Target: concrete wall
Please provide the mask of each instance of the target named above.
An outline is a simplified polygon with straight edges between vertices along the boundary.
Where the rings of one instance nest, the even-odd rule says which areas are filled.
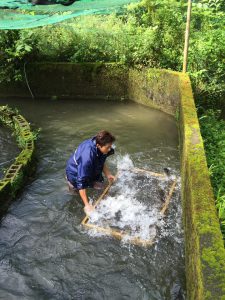
[[[129,99],[142,104],[162,110],[170,114],[175,115],[177,108],[178,110],[180,100],[179,83],[179,77],[175,74],[173,72],[169,72],[165,70],[151,69],[129,69],[128,86],[128,97]]]
[[[223,241],[215,206],[213,194],[201,135],[190,83],[188,76],[180,73],[164,70],[138,68],[130,69],[122,65],[110,64],[77,64],[44,63],[27,65],[27,75],[30,87],[36,97],[73,98],[77,97],[94,99],[99,98],[124,100],[129,99],[142,104],[157,108],[173,115],[179,116],[180,141],[182,189],[183,217],[184,221],[187,291],[187,298],[193,300],[209,299],[214,300],[225,299],[225,253]],[[0,95],[29,96],[26,85],[0,86]]]
[[[0,86],[0,96],[27,97],[31,97],[28,86],[29,85],[33,95],[37,98],[52,98],[56,99],[81,98],[102,99],[125,100],[129,99],[146,105],[160,109],[170,114],[174,114],[179,101],[178,76],[164,70],[150,69],[128,69],[125,65],[116,64],[86,63],[82,64],[62,63],[34,63],[26,66],[27,83],[14,83]]]
[[[215,202],[209,176],[203,144],[202,138],[200,132],[190,81],[187,75],[179,74],[179,83],[181,95],[180,108],[180,126],[182,145],[181,153],[182,163],[182,194],[184,217],[185,242],[186,264],[186,272],[188,299],[219,299],[225,299],[225,252],[224,245],[215,206]]]
[[[36,98],[62,98],[60,99],[76,98],[107,99],[113,99],[117,100],[124,99],[127,94],[127,79],[128,69],[122,65],[94,63],[83,64],[61,63],[34,63],[26,66],[27,82],[33,94]],[[27,84],[25,83],[13,83],[5,85],[0,85],[0,96],[4,97],[6,96],[31,97]]]
[[[190,82],[188,75],[176,72],[161,70],[149,69],[147,70],[130,70],[129,73],[128,94],[132,100],[149,106],[153,106],[169,113],[179,115],[179,122],[181,165],[183,219],[185,238],[186,287],[188,300],[200,300],[207,299],[214,300],[225,299],[225,253],[224,244],[217,215],[213,193],[206,161],[205,153]]]

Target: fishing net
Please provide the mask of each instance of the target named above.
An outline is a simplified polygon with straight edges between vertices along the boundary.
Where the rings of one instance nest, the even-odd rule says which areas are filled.
[[[175,176],[167,176],[164,174],[155,173],[147,170],[134,168],[126,170],[120,170],[117,179],[114,184],[109,184],[95,203],[95,210],[90,217],[86,216],[81,223],[87,228],[94,230],[93,232],[115,237],[124,241],[128,241],[134,244],[150,246],[154,243],[161,230],[164,223],[163,217],[168,209],[171,199],[174,193],[177,181]]]
[[[98,14],[108,14],[114,12],[121,12],[124,6],[132,2],[136,2],[139,0],[80,0],[73,2],[73,0],[48,0],[46,5],[32,5],[37,1],[41,0],[29,0],[34,2],[33,3],[26,0],[0,0],[0,29],[15,29],[32,28],[51,24],[59,22],[79,16],[85,15]]]

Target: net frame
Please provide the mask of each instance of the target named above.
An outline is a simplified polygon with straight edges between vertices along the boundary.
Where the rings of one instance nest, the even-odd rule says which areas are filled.
[[[138,237],[131,237],[128,232],[124,231],[125,230],[120,230],[109,228],[107,228],[100,226],[94,224],[88,223],[90,219],[88,215],[86,215],[83,219],[81,223],[85,228],[94,230],[99,233],[104,233],[104,234],[115,238],[119,240],[125,239],[127,240],[132,244],[147,247],[147,246],[151,246],[156,242],[155,237],[151,239],[145,240]],[[160,213],[164,218],[165,216],[167,211],[173,194],[177,183],[177,178],[175,177],[171,184],[163,205],[160,211]],[[167,176],[164,174],[153,172],[149,170],[141,169],[137,168],[133,168],[132,171],[142,173],[153,176],[157,177],[161,180],[166,180]],[[95,209],[102,200],[103,200],[110,190],[111,187],[115,181],[109,183],[103,192],[93,205]],[[119,171],[115,176],[115,180],[117,180],[119,175]]]

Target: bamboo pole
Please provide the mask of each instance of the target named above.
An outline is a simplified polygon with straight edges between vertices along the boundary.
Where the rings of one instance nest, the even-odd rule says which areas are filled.
[[[118,171],[115,177],[115,180],[110,182],[109,183],[103,192],[100,196],[96,201],[93,206],[95,209],[96,207],[100,201],[104,198],[109,191],[109,190],[114,182],[117,180],[118,176]],[[82,221],[83,226],[88,220],[89,218],[87,214],[83,220]]]
[[[185,39],[184,49],[183,66],[183,73],[185,73],[187,72],[188,56],[189,40],[190,32],[190,28],[191,14],[192,0],[188,0],[187,18],[186,24]]]
[[[167,210],[171,199],[177,182],[177,178],[173,183],[166,198],[165,202],[160,212],[163,215],[165,215],[166,210]]]
[[[118,231],[110,228],[105,228],[98,226],[97,225],[88,223],[89,219],[89,217],[87,214],[83,220],[82,220],[81,224],[87,227],[95,230],[98,232],[104,233],[108,235],[112,236],[120,240],[121,240],[124,238],[129,237],[128,233],[122,231]],[[137,245],[146,246],[150,246],[154,244],[155,240],[154,238],[153,238],[149,240],[143,240],[137,237],[132,237],[134,238],[129,238],[129,241],[134,244]],[[94,208],[95,208],[101,200],[105,197],[112,185],[117,179],[118,177],[118,173],[117,173],[114,181],[110,182],[98,199],[96,201],[94,205],[93,204]]]
[[[108,235],[112,236],[120,240],[124,238],[129,237],[129,234],[125,231],[119,231],[114,229],[108,228],[104,228],[97,225],[88,223],[89,219],[89,217],[87,214],[83,220],[82,220],[81,224],[88,228],[90,228],[96,230],[97,232],[104,233]],[[166,211],[168,208],[171,199],[177,182],[177,178],[175,180],[171,186],[171,187],[167,196],[164,204],[160,212],[164,217]],[[143,246],[152,246],[155,242],[155,238],[153,238],[149,240],[144,240],[137,237],[130,237],[129,240],[132,244]],[[94,205],[93,204],[94,208],[95,208],[101,200],[105,197],[112,185],[115,181],[112,181],[108,185],[100,196],[96,201]],[[154,176],[165,176],[165,175],[157,173],[142,169],[135,169],[139,172],[145,172],[149,173]],[[118,172],[115,177],[115,180],[118,178]]]
[[[96,230],[98,232],[106,234],[110,236],[112,236],[120,240],[121,240],[124,238],[128,237],[130,242],[133,244],[143,246],[150,246],[154,244],[155,243],[155,239],[153,238],[149,240],[144,240],[137,237],[130,237],[128,233],[125,231],[119,231],[109,228],[104,228],[93,224],[87,223],[84,224],[84,225],[89,228]]]
[[[147,170],[139,168],[134,168],[130,170],[134,171],[132,172],[139,173],[144,173],[148,174],[152,176],[164,178],[166,177],[165,174],[157,173]]]

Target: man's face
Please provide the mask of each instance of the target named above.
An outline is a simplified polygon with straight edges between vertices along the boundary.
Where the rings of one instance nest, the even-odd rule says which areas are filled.
[[[98,149],[104,154],[106,154],[110,151],[112,147],[112,143],[109,143],[103,146],[99,146],[101,145],[97,144]]]

